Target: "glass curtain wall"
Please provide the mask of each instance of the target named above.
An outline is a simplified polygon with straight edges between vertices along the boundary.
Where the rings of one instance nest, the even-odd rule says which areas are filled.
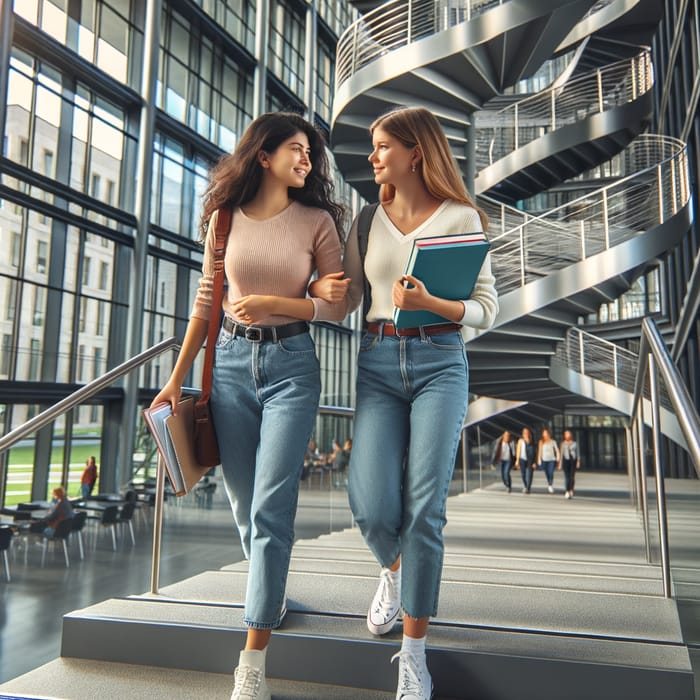
[[[148,250],[144,298],[138,309],[129,307],[129,285],[137,223],[135,213],[144,26],[147,3],[128,0],[15,0],[11,49],[0,174],[0,427],[5,433],[125,359],[124,341],[132,314],[143,315],[143,348],[184,332],[201,269],[200,204],[210,165],[224,152],[232,150],[256,113],[253,98],[256,79],[264,88],[268,109],[293,107],[303,112],[305,63],[313,61],[316,100],[310,114],[326,128],[330,118],[335,40],[355,14],[346,2],[318,4],[319,44],[313,56],[305,56],[307,3],[300,0],[162,2],[159,58],[157,67]],[[44,498],[56,484],[65,483],[74,494],[86,459],[95,454],[106,487],[118,488],[131,478],[131,472],[114,477],[123,389],[118,384],[0,457],[0,503]],[[329,323],[314,329],[324,372],[324,403],[352,404],[354,332]],[[175,357],[169,352],[139,371],[142,400],[163,384]],[[255,55],[256,14],[266,6],[271,38],[264,57],[265,73],[256,72],[262,58]],[[340,178],[337,190],[350,206],[358,204]],[[153,452],[138,443],[135,469]],[[199,384],[201,358],[188,379],[190,386]]]

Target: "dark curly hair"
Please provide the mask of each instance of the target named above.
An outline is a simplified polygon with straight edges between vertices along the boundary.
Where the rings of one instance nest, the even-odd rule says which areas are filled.
[[[245,204],[253,199],[261,183],[263,170],[258,160],[260,150],[271,154],[285,141],[301,131],[308,137],[311,152],[309,157],[312,167],[307,177],[303,188],[289,188],[289,197],[303,204],[320,208],[328,212],[333,217],[341,242],[344,207],[332,199],[334,188],[323,138],[319,130],[299,115],[289,112],[264,113],[252,122],[243,135],[233,153],[223,156],[211,170],[209,183],[203,195],[203,208],[200,224],[200,233],[202,241],[206,238],[208,223],[213,212],[224,206],[234,208]]]

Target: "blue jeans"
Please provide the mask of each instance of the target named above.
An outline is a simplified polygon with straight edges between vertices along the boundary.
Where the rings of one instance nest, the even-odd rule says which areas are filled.
[[[93,488],[94,487],[89,484],[81,484],[81,496],[83,500],[87,500],[90,496]]]
[[[519,459],[519,463],[523,485],[529,493],[531,488],[533,477],[533,466],[525,459]]]
[[[217,342],[211,397],[211,407],[221,455],[224,481],[249,567],[245,608],[245,621],[248,626],[260,629],[271,629],[279,626],[293,541],[299,482],[305,454],[315,424],[320,394],[320,371],[313,341],[308,332],[273,342],[256,342],[237,337],[222,328]]]
[[[553,481],[554,473],[556,465],[556,461],[550,460],[544,461],[544,460],[540,463],[545,471],[547,482],[549,486],[553,486]]]
[[[500,460],[501,474],[503,483],[507,488],[511,488],[511,472],[512,464],[510,460]]]
[[[468,399],[468,374],[465,348],[459,332],[427,337],[382,337],[367,333],[361,341],[358,365],[356,413],[349,470],[349,499],[354,516],[370,549],[382,567],[388,567],[402,555],[402,607],[410,617],[421,618],[436,615],[444,551],[442,532],[445,524],[446,500]]]

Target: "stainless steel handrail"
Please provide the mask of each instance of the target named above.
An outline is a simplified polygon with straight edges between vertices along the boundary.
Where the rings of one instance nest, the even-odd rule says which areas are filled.
[[[639,358],[631,412],[632,425],[636,424],[640,438],[637,445],[639,452],[637,460],[633,460],[639,470],[637,480],[642,485],[642,496],[645,500],[646,471],[644,458],[645,448],[643,418],[638,409],[644,410],[642,401],[645,379],[649,375],[652,413],[652,437],[662,576],[664,596],[668,598],[672,596],[667,512],[663,468],[661,461],[658,377],[660,373],[687,444],[697,474],[700,479],[700,417],[653,319],[647,318],[642,320]],[[649,542],[648,523],[645,516],[645,541]],[[646,501],[643,508],[646,514]]]
[[[164,511],[165,467],[161,457],[159,456],[157,468],[155,501],[154,508],[154,521],[153,544],[151,572],[151,585],[150,594],[159,596],[160,561],[162,538],[163,515]],[[347,407],[321,405],[317,412],[322,415],[331,415],[343,417],[354,417],[354,409]]]
[[[179,348],[178,338],[170,337],[127,360],[101,376],[86,384],[52,406],[41,412],[25,423],[4,435],[0,440],[0,455],[19,441],[55,420],[68,411],[95,395],[118,379],[168,350]]]

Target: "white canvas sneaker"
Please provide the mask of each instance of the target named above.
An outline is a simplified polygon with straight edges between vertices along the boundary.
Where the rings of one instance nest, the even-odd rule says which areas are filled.
[[[231,700],[271,700],[271,695],[266,682],[264,668],[258,662],[258,658],[255,652],[250,652],[242,651],[239,664],[234,673],[235,684]],[[251,661],[254,663],[246,663],[246,661]],[[258,652],[259,655],[262,656],[262,652]]]
[[[433,687],[432,680],[425,661],[425,657],[418,659],[411,653],[407,651],[400,651],[392,657],[391,662],[399,658],[399,675],[396,700],[430,700],[433,696]]]
[[[375,635],[384,635],[392,630],[398,618],[400,612],[401,586],[401,569],[394,573],[388,568],[381,569],[379,585],[373,599],[367,615],[367,626],[370,632]]]

